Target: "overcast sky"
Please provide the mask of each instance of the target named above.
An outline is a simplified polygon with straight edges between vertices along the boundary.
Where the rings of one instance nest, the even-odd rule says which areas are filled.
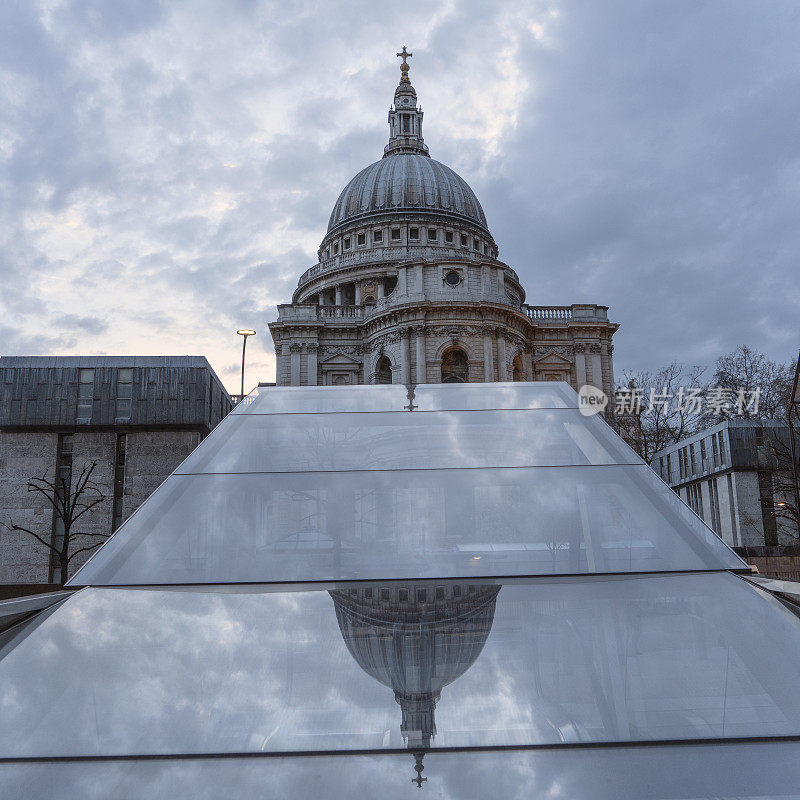
[[[106,0],[4,0],[0,10],[0,354],[205,354],[232,391],[238,387],[239,326],[254,327],[247,384],[274,378],[274,354],[266,323],[277,317],[276,303],[288,301],[300,273],[313,264],[335,197],[353,173],[380,157],[387,135],[386,114],[399,74],[395,52],[405,43],[413,53],[411,76],[425,112],[425,138],[433,156],[454,168],[475,188],[503,258],[520,274],[530,304],[601,303],[621,326],[616,338],[615,370],[655,368],[673,359],[706,364],[743,341],[782,361],[797,354],[800,290],[800,5],[797,0],[470,2],[298,2]]]

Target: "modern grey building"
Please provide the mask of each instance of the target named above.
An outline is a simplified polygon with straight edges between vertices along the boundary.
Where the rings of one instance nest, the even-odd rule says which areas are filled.
[[[652,467],[726,543],[734,547],[773,546],[797,543],[796,531],[775,513],[782,503],[789,502],[775,487],[775,474],[778,467],[775,452],[789,448],[789,427],[781,421],[770,420],[728,419],[655,453]]]
[[[26,490],[31,477],[66,475],[73,481],[85,465],[98,462],[93,474],[106,499],[81,520],[81,531],[92,534],[110,534],[140,505],[231,409],[231,398],[204,357],[108,357],[72,356],[68,357],[5,357],[0,360],[0,522],[20,524],[50,542],[60,535],[61,521],[44,496]],[[0,585],[59,583],[61,575],[48,549],[29,535],[0,527]],[[70,564],[70,573],[86,559],[88,552]],[[97,544],[101,537],[86,538],[86,544]]]

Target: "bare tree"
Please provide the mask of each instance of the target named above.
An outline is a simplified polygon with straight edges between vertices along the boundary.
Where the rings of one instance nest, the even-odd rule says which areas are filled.
[[[793,431],[791,427],[785,435],[779,431],[774,431],[765,438],[765,449],[771,468],[771,480],[774,500],[769,510],[779,523],[781,532],[800,541],[800,503],[798,499],[799,492],[796,480],[797,472],[795,468],[795,462],[797,450],[797,442],[792,446]]]
[[[686,366],[674,361],[654,373],[643,371],[634,373],[624,372],[624,384],[617,388],[615,412],[620,435],[649,465],[655,453],[700,429],[702,418],[702,398],[707,388],[702,379],[705,369],[699,366]]]
[[[71,561],[80,554],[91,551],[102,544],[110,535],[105,533],[91,533],[76,529],[76,523],[106,499],[101,487],[92,477],[98,463],[94,461],[84,465],[75,481],[71,481],[71,472],[65,476],[57,474],[52,480],[48,476],[49,469],[40,477],[31,478],[27,482],[27,492],[41,494],[53,508],[56,519],[60,521],[63,534],[51,542],[26,527],[17,524],[12,521],[0,523],[10,532],[21,532],[31,536],[48,549],[57,560],[60,568],[60,584],[64,584],[68,577],[68,568]],[[93,543],[83,544],[93,539],[100,539]],[[74,545],[84,545],[74,549]]]
[[[733,395],[742,392],[749,397],[758,396],[758,406],[743,404],[712,416],[707,423],[712,424],[726,417],[781,419],[786,417],[791,396],[794,365],[772,361],[764,354],[753,349],[746,345],[740,345],[733,351],[717,359],[712,383],[716,386],[727,390]]]

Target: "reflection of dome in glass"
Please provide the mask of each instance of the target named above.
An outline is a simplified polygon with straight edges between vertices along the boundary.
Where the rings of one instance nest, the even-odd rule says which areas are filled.
[[[396,701],[402,708],[401,732],[410,749],[428,748],[436,732],[434,713],[442,688],[460,677],[478,658],[491,630],[499,586],[456,583],[434,588],[383,586],[331,591],[339,626],[348,650],[363,670],[376,680],[394,690]]]

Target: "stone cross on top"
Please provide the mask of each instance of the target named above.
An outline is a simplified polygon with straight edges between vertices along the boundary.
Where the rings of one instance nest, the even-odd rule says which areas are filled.
[[[400,65],[401,73],[402,73],[401,82],[410,83],[408,76],[410,66],[407,62],[408,58],[412,57],[413,54],[407,51],[405,44],[401,51],[396,54],[397,56],[402,58],[404,62]]]

